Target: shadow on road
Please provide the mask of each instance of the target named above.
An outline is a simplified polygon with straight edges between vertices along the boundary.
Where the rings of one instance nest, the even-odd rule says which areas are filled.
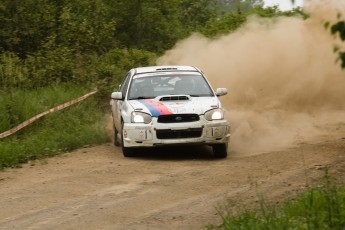
[[[167,147],[167,146],[162,147],[148,148],[138,149],[135,154],[134,158],[140,159],[169,160],[211,160],[215,159],[212,152],[212,147],[207,146],[192,145],[194,146],[171,146]]]

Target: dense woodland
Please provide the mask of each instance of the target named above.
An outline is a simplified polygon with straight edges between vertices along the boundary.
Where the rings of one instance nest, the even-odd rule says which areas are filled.
[[[0,91],[10,91],[18,88],[33,89],[68,82],[101,89],[100,97],[105,97],[119,82],[124,73],[134,66],[154,65],[156,57],[173,47],[178,40],[188,37],[192,32],[199,32],[209,37],[213,37],[236,30],[246,20],[249,15],[257,14],[263,17],[289,16],[303,13],[299,10],[280,12],[277,7],[263,8],[263,0],[167,0],[137,0],[133,1],[121,0],[116,1],[108,0],[1,0],[0,8]]]

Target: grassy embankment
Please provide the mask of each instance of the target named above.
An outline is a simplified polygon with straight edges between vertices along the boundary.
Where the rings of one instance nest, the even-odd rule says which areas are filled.
[[[8,167],[15,167],[32,160],[46,158],[64,152],[73,150],[83,146],[101,143],[108,141],[104,121],[104,114],[94,96],[91,96],[85,100],[62,110],[47,115],[14,134],[0,140],[0,169]],[[24,90],[16,89],[9,92],[0,91],[0,133],[4,132],[8,130],[38,114],[48,110],[56,106],[77,98],[89,92],[90,90],[75,86],[67,85],[62,85],[58,86],[33,90]]]
[[[326,181],[323,187],[317,188],[312,188],[306,192],[302,193],[292,200],[286,200],[281,206],[277,207],[273,205],[267,205],[261,198],[260,207],[256,210],[248,209],[241,212],[232,212],[231,207],[227,207],[229,211],[227,211],[225,215],[222,216],[223,222],[221,225],[217,226],[212,225],[207,227],[210,229],[223,229],[228,230],[239,229],[243,229],[247,230],[252,229],[258,230],[269,229],[275,230],[296,229],[308,229],[312,230],[319,229],[325,230],[330,229],[334,229],[341,230],[345,229],[345,186],[337,186],[333,183],[331,183],[326,171]]]

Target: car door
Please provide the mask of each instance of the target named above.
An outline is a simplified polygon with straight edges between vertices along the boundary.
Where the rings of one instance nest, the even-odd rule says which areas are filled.
[[[119,91],[122,92],[123,98],[122,100],[114,100],[114,99],[112,108],[114,123],[116,127],[117,130],[121,130],[121,113],[123,106],[124,100],[127,93],[128,87],[129,82],[130,82],[131,75],[129,72],[124,78],[123,82],[122,83],[119,88]]]

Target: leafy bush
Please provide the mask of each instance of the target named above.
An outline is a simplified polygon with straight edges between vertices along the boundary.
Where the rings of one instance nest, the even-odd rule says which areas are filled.
[[[155,64],[156,56],[155,54],[147,51],[134,49],[113,49],[104,55],[94,67],[97,75],[97,87],[100,91],[99,96],[105,98],[109,97],[110,93],[115,89],[117,89],[123,78],[128,71],[132,68],[140,66],[146,66]]]
[[[285,16],[289,17],[298,16],[306,18],[307,16],[301,9],[297,8],[290,11],[280,11],[277,6],[264,8],[259,6],[244,10],[240,8],[239,11],[235,11],[231,10],[222,14],[219,18],[211,18],[200,30],[201,33],[208,37],[217,37],[217,36],[233,32],[241,26],[247,21],[248,17],[255,15],[264,18],[276,18],[281,16]]]
[[[28,70],[21,59],[13,53],[5,52],[0,55],[0,86],[1,86],[0,90],[15,88],[27,84],[28,80],[27,75]]]
[[[339,33],[339,37],[343,43],[344,41],[345,43],[345,21],[343,20],[344,21],[339,21],[331,26],[331,32],[332,34],[336,34]],[[345,68],[345,51],[340,49],[337,45],[334,49],[334,52],[338,54],[338,58],[337,60],[341,62],[341,66],[344,70]],[[340,16],[337,17],[340,19]]]
[[[147,51],[134,49],[113,49],[101,56],[91,54],[87,55],[81,55],[77,54],[72,50],[65,47],[61,47],[53,50],[43,50],[28,56],[26,60],[22,60],[13,53],[5,53],[0,56],[0,90],[9,91],[19,88],[24,89],[34,89],[38,87],[43,87],[56,86],[63,83],[70,83],[90,88],[98,88],[99,92],[97,96],[100,100],[107,99],[112,91],[116,88],[121,81],[124,75],[133,67],[140,66],[155,65],[156,54]]]

